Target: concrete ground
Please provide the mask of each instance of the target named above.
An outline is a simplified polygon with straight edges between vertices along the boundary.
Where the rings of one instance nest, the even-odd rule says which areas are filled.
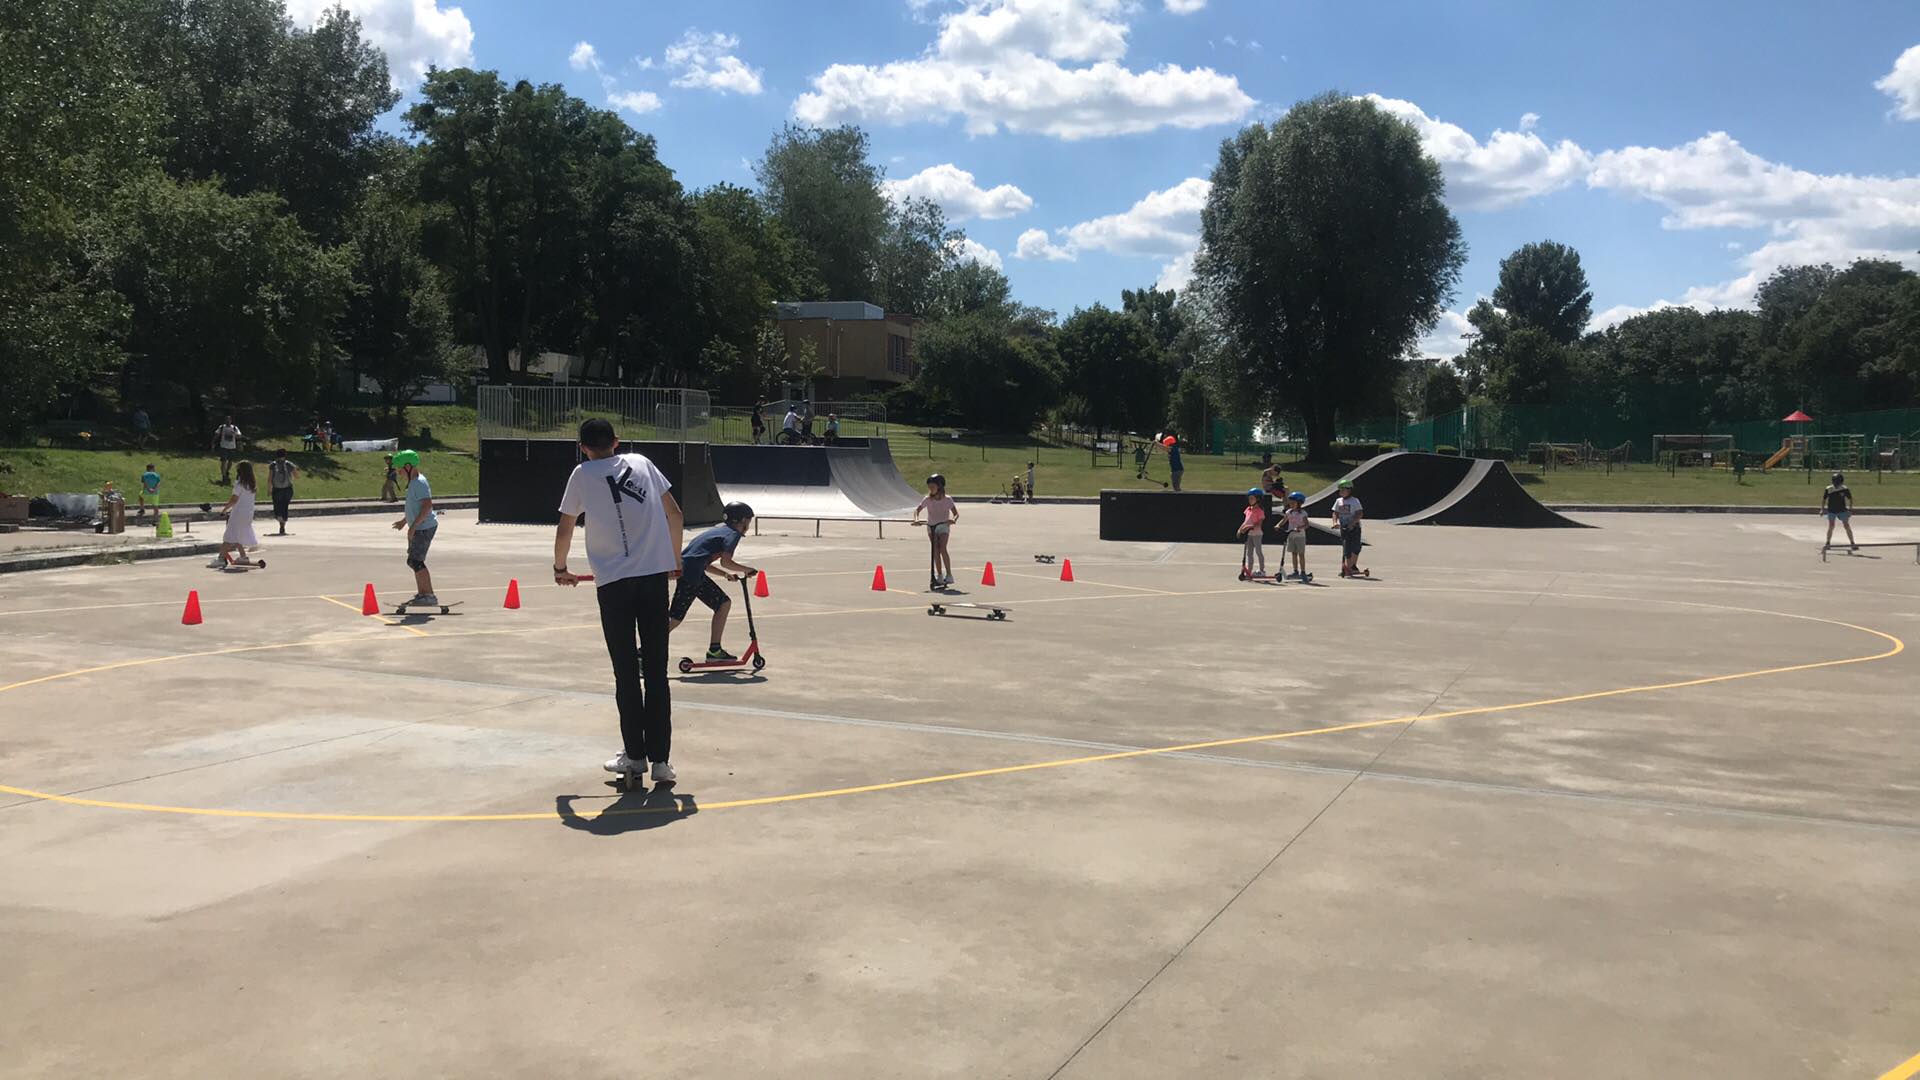
[[[604,782],[617,731],[592,594],[549,586],[550,532],[449,519],[432,554],[437,587],[458,615],[365,618],[358,611],[364,582],[390,606],[412,590],[385,518],[310,520],[263,550],[269,570],[224,574],[187,559],[0,577],[0,1074],[10,1076],[1339,1077],[1873,1077],[1920,1066],[1920,745],[1914,734],[1920,572],[1906,548],[1819,561],[1817,519],[1589,515],[1597,530],[1538,532],[1375,527],[1369,581],[1339,581],[1329,549],[1312,548],[1313,586],[1237,583],[1237,548],[1101,544],[1092,507],[966,505],[953,541],[967,598],[1005,603],[1007,622],[927,617],[919,533],[771,522],[739,555],[768,571],[772,596],[756,605],[769,667],[675,682],[677,786],[622,796]],[[1920,538],[1920,524],[1860,518],[1861,539]],[[699,615],[675,640],[676,656],[705,645]],[[206,623],[179,624],[187,590],[198,589]],[[1072,557],[1074,584],[1032,556]],[[501,609],[508,578],[519,578],[524,607]],[[881,562],[895,591],[868,589]]]

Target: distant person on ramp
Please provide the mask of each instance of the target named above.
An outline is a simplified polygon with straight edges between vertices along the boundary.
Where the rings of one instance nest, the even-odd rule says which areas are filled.
[[[1850,526],[1852,494],[1846,485],[1844,474],[1836,471],[1831,477],[1831,484],[1823,492],[1821,505],[1827,524],[1825,547],[1832,547],[1834,526],[1838,522],[1845,530],[1851,551],[1858,551],[1858,545]]]
[[[1370,571],[1362,571],[1357,564],[1363,544],[1362,536],[1363,508],[1359,499],[1353,495],[1353,484],[1349,479],[1339,482],[1339,496],[1332,505],[1332,518],[1341,536],[1343,555],[1340,577],[1370,576]]]
[[[919,502],[915,509],[912,524],[920,525],[923,512],[930,541],[932,554],[930,588],[937,589],[954,584],[949,547],[951,529],[958,516],[957,503],[947,494],[945,477],[936,473],[929,476],[926,483],[928,495]]]
[[[652,781],[667,784],[677,779],[671,761],[671,703],[667,672],[669,640],[668,581],[679,574],[684,517],[665,477],[649,459],[638,453],[617,454],[618,441],[610,421],[594,417],[581,425],[578,442],[587,459],[573,469],[559,503],[553,567],[555,584],[576,586],[581,579],[567,568],[576,519],[584,513],[587,523],[586,548],[596,590],[602,632],[614,675],[623,749],[603,767],[631,781],[645,775],[650,761]]]
[[[427,554],[437,533],[437,514],[433,508],[430,485],[421,470],[419,453],[412,450],[402,450],[394,454],[394,463],[404,478],[404,517],[391,526],[397,531],[404,530],[407,539],[406,560],[416,579],[416,595],[401,606],[432,607],[440,603],[433,591],[431,576],[426,563]]]
[[[751,420],[752,440],[755,445],[762,443],[765,437],[766,427],[764,412],[765,403],[764,399],[757,399],[751,411]]]
[[[711,575],[717,571],[722,575],[752,576],[757,570],[734,560],[733,554],[755,516],[750,505],[742,502],[732,502],[724,506],[724,522],[701,533],[681,553],[681,572],[668,613],[668,632],[677,629],[686,618],[696,598],[713,610],[710,647],[706,654],[706,662],[729,662],[739,659],[723,649],[722,641],[731,606],[730,597]]]

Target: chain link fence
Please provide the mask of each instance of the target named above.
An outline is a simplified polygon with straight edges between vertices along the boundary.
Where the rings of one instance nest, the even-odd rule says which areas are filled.
[[[715,426],[709,394],[703,390],[676,388],[494,386],[477,387],[477,434],[479,439],[577,439],[579,424],[592,417],[610,421],[623,441],[709,442]]]

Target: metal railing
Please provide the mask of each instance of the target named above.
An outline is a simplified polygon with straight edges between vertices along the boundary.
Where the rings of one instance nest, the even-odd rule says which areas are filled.
[[[633,441],[709,441],[714,424],[710,396],[706,391],[682,388],[483,386],[477,388],[477,432],[479,439],[575,439],[581,423],[590,418],[608,419],[621,439]]]

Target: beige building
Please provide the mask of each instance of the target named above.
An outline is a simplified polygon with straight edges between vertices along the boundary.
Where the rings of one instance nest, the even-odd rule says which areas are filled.
[[[917,316],[886,312],[877,306],[861,302],[775,303],[773,314],[791,356],[803,352],[803,343],[811,343],[814,356],[826,374],[815,391],[825,398],[844,398],[860,392],[883,390],[908,382],[919,372],[913,349]]]

